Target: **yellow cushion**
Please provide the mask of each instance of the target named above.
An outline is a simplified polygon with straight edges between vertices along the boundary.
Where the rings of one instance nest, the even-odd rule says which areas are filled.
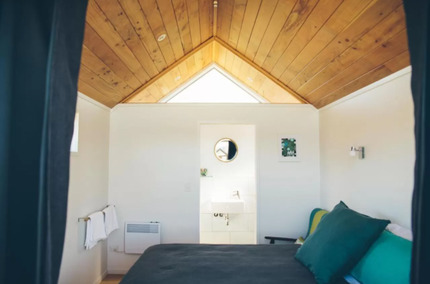
[[[313,233],[317,226],[321,220],[321,219],[324,215],[328,213],[328,211],[322,209],[318,209],[320,210],[316,211],[314,215],[312,221],[311,219],[310,228],[308,234],[308,236]]]

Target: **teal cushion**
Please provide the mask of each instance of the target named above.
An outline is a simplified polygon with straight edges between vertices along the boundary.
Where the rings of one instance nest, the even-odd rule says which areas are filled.
[[[333,283],[348,273],[358,262],[381,233],[390,221],[386,220],[375,219],[357,212],[348,208],[342,201],[334,209],[321,220],[313,234],[311,234],[297,252],[295,257],[313,273],[316,280],[319,284]]]
[[[373,244],[368,251],[354,268],[351,272],[352,276],[364,284],[376,284],[381,283],[400,284],[409,283],[409,282],[412,248],[412,242],[395,235],[385,230],[378,239]]]

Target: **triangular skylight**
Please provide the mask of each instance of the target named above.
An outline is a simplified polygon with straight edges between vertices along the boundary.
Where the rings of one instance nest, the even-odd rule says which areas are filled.
[[[212,65],[184,86],[173,93],[162,101],[169,103],[257,103],[266,102],[263,98],[253,92],[214,65]]]

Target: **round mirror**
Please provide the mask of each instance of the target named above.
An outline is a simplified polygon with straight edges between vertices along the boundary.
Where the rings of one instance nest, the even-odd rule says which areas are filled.
[[[215,146],[214,152],[217,159],[223,162],[230,162],[234,160],[237,156],[238,152],[238,148],[237,145],[232,139],[228,138],[223,138],[216,143]]]

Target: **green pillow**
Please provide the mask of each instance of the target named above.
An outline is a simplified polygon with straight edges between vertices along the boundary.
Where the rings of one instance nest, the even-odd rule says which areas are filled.
[[[368,251],[354,268],[351,273],[354,278],[365,284],[374,284],[381,283],[400,284],[409,283],[409,282],[412,248],[412,242],[395,235],[385,230],[378,239],[373,244]]]
[[[316,280],[319,284],[333,283],[348,273],[358,262],[381,233],[390,221],[375,219],[350,209],[341,201],[331,212],[325,215],[320,222],[315,230],[298,250],[295,257],[313,273]]]

